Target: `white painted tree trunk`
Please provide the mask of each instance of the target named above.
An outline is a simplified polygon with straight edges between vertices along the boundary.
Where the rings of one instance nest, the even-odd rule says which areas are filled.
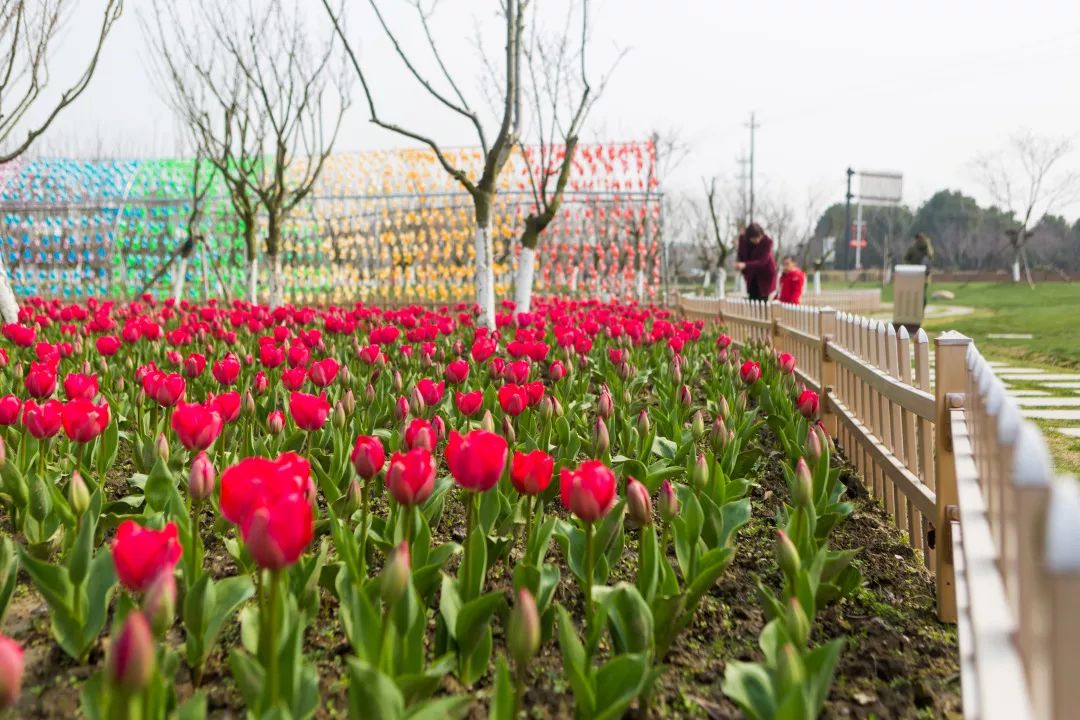
[[[716,287],[716,297],[720,299],[724,299],[726,291],[726,284],[727,274],[725,269],[719,268]]]
[[[645,295],[645,273],[640,270],[636,272],[635,285],[636,295],[639,301],[644,301]]]
[[[269,307],[274,310],[284,302],[284,293],[283,280],[280,256],[276,255],[272,259]]]
[[[475,231],[474,241],[475,249],[475,271],[476,301],[480,309],[479,324],[495,330],[494,278],[491,260],[492,253],[491,230],[490,224],[484,225],[478,224]]]
[[[815,295],[821,295],[821,279],[820,272],[815,270],[813,274],[813,291]]]
[[[14,323],[18,321],[19,306],[15,295],[12,289],[6,266],[0,257],[0,315],[5,323]]]
[[[579,269],[576,267],[572,269],[570,281],[570,291],[573,295],[577,293],[578,285],[578,281]]]
[[[736,294],[744,292],[746,290],[745,279],[741,272],[736,276],[735,289]]]
[[[248,267],[248,298],[250,303],[254,305],[258,303],[258,281],[259,263],[257,255],[250,259]]]
[[[1014,260],[1012,266],[1012,279],[1014,283],[1019,283],[1021,280],[1021,269],[1020,260],[1018,256]]]
[[[706,289],[710,287],[711,281],[711,272],[708,270],[706,270],[704,275],[703,282],[703,288]]]
[[[532,248],[522,247],[515,283],[515,315],[531,312],[531,300],[535,271],[536,250]]]
[[[183,295],[185,278],[187,267],[187,256],[181,255],[179,259],[179,266],[174,281],[173,297],[178,304],[181,300]]]

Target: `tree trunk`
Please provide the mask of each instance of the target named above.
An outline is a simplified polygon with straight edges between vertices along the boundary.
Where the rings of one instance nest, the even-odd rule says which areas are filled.
[[[536,250],[531,247],[523,246],[520,255],[517,276],[515,280],[515,315],[531,312],[531,305],[532,287],[534,282]]]
[[[813,289],[814,295],[821,296],[821,278],[820,271],[815,270],[813,274]]]
[[[284,291],[281,261],[280,257],[276,254],[270,257],[271,271],[270,277],[269,302],[270,309],[275,309],[284,302]]]
[[[5,264],[0,257],[0,315],[5,323],[14,323],[18,321],[19,306],[15,295],[12,289],[7,269]]]
[[[175,276],[174,283],[173,297],[178,304],[181,300],[183,295],[186,272],[188,259],[186,255],[181,254],[179,261],[179,265]]]
[[[1021,269],[1019,252],[1014,254],[1014,259],[1012,265],[1012,281],[1015,283],[1019,283],[1021,279]]]
[[[727,274],[725,269],[722,267],[718,269],[716,292],[716,297],[719,299],[724,299],[726,291],[726,284]]]
[[[267,253],[270,264],[270,280],[269,303],[270,309],[275,309],[283,302],[284,294],[280,256],[281,246],[280,228],[281,218],[268,209],[268,220]]]
[[[493,270],[493,247],[490,210],[494,195],[481,193],[474,196],[476,228],[474,234],[476,302],[480,309],[479,325],[488,327],[490,331],[495,329],[494,277]]]
[[[253,305],[258,304],[258,283],[259,263],[257,254],[252,254],[248,260],[248,296],[249,302]]]

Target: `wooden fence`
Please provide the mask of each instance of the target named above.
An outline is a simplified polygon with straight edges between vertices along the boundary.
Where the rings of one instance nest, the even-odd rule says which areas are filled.
[[[679,299],[679,308],[687,317],[721,323],[737,343],[763,339],[796,357],[798,378],[821,395],[822,419],[842,450],[935,577],[939,618],[958,624],[965,718],[1025,720],[1080,718],[1080,539],[1080,483],[1074,478],[1054,476],[1052,460],[1038,428],[1022,418],[1019,408],[969,338],[953,332],[943,333],[932,341],[921,329],[914,337],[881,321],[824,308],[735,300]]]

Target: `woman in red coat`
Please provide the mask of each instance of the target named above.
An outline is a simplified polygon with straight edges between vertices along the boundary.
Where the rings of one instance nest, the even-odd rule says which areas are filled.
[[[776,262],[773,253],[773,243],[758,223],[751,223],[739,237],[736,258],[735,269],[742,272],[747,288],[749,299],[766,301],[776,288],[777,274]]]

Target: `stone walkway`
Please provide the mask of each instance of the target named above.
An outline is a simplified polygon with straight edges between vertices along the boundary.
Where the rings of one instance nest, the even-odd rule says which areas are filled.
[[[1016,400],[1025,416],[1034,420],[1049,421],[1051,430],[1067,437],[1080,439],[1080,372],[1054,371],[995,362],[993,362],[995,372],[1006,385],[1009,392]]]

